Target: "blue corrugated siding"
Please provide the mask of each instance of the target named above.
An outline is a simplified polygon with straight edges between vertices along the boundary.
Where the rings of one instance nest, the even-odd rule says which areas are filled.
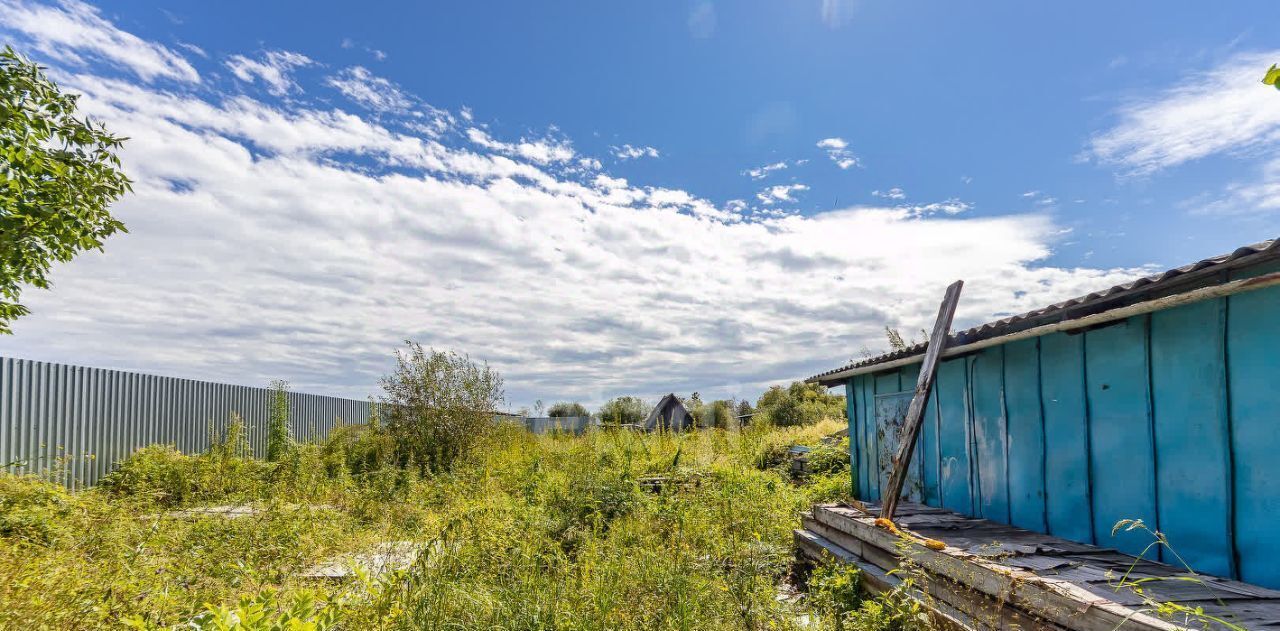
[[[1129,553],[1140,553],[1150,541],[1146,533],[1130,531],[1111,536],[1112,527],[1122,519],[1141,519],[1156,529],[1154,451],[1148,392],[1147,316],[1140,316],[1085,333],[1085,357],[1088,404],[1091,423],[1090,459],[1093,483],[1094,538],[1100,544]]]
[[[1174,547],[1196,570],[1280,588],[1280,540],[1275,523],[1280,511],[1280,410],[1277,400],[1280,363],[1280,288],[1269,288],[1139,316],[1083,332],[1059,333],[1017,342],[941,362],[915,454],[925,503],[1127,552],[1142,552],[1151,536],[1133,531],[1112,536],[1113,525],[1120,519],[1140,519],[1165,533]],[[887,474],[880,467],[874,395],[912,388],[919,368],[852,377],[848,385],[852,449],[859,496],[876,500]]]
[[[1089,440],[1088,412],[1085,402],[1083,336],[1054,333],[1040,338],[1041,398],[1043,404],[1045,427],[1045,466],[1046,488],[1046,511],[1048,522],[1048,533],[1082,542],[1093,542],[1092,506],[1090,501]]]
[[[1004,358],[1004,387],[1006,406],[1008,445],[1008,471],[1018,473],[1008,477],[1010,519],[1012,524],[1024,528],[1043,532],[1047,529],[1044,484],[1044,431],[1040,395],[1040,375],[1037,339],[1018,341],[1007,345]]]
[[[939,418],[940,484],[939,493],[941,506],[970,515],[973,509],[973,503],[970,487],[971,470],[969,454],[970,449],[969,440],[967,359],[961,358],[941,362],[935,386],[938,392]]]
[[[1217,575],[1231,575],[1233,562],[1229,532],[1231,494],[1224,356],[1225,300],[1198,303],[1151,314],[1151,373],[1153,416],[1156,420],[1155,433],[1160,528],[1176,545],[1177,552],[1197,569]]]
[[[1231,439],[1232,469],[1234,484],[1234,534],[1239,563],[1239,573],[1242,580],[1280,588],[1280,542],[1277,538],[1277,518],[1280,514],[1280,428],[1276,389],[1280,379],[1280,335],[1276,329],[1280,318],[1280,292],[1264,290],[1230,297],[1228,307],[1227,344]]]

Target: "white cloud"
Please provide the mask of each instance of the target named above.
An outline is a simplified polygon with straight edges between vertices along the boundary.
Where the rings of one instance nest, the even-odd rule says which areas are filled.
[[[781,161],[775,163],[745,170],[743,174],[748,176],[753,180],[759,180],[767,177],[770,173],[788,168],[787,161]]]
[[[300,53],[278,50],[265,52],[261,59],[252,59],[242,55],[233,55],[224,63],[238,79],[252,84],[260,78],[270,93],[276,96],[283,96],[300,89],[292,76],[293,69],[313,64],[313,60]]]
[[[901,200],[906,198],[905,192],[900,187],[894,187],[886,191],[872,190],[872,196],[895,200]]]
[[[1126,174],[1143,175],[1215,154],[1275,145],[1280,138],[1280,96],[1275,89],[1259,82],[1266,68],[1280,56],[1280,51],[1238,54],[1210,70],[1185,77],[1174,86],[1145,98],[1138,99],[1118,109],[1116,125],[1092,136],[1085,153],[1086,157],[1117,168]]]
[[[1040,195],[1042,191],[1034,190],[1029,191],[1025,192],[1021,195],[1023,198],[1034,198]]]
[[[183,56],[161,44],[145,41],[130,33],[125,32],[102,18],[97,8],[74,0],[66,0],[58,6],[41,5],[23,0],[0,0],[0,25],[12,34],[19,34],[24,42],[52,59],[80,67],[90,59],[100,59],[124,66],[148,83],[160,77],[190,83],[200,83],[200,76]]]
[[[376,76],[363,67],[356,66],[344,69],[337,74],[326,78],[324,83],[338,90],[349,99],[369,109],[381,112],[403,112],[413,107],[413,101],[395,84],[384,78]]]
[[[562,140],[540,139],[531,140],[523,139],[514,143],[508,143],[495,140],[487,132],[474,127],[466,130],[467,138],[479,146],[506,154],[520,157],[540,165],[567,162],[574,159],[576,155],[570,143]],[[589,161],[585,163],[579,162],[581,166],[589,167],[593,166],[599,162]]]
[[[629,144],[611,147],[611,151],[615,158],[624,161],[646,157],[651,158],[656,158],[660,157],[659,151],[655,148],[648,146],[633,146]]]
[[[817,146],[826,150],[828,157],[842,170],[847,169],[860,164],[858,159],[848,148],[848,142],[842,138],[836,137],[832,137],[818,141]]]
[[[690,191],[634,183],[602,172],[580,173],[566,141],[506,141],[457,116],[438,115],[426,134],[414,114],[373,118],[291,99],[279,104],[209,89],[160,89],[104,76],[92,70],[65,73],[64,87],[83,94],[82,109],[128,140],[121,158],[136,187],[115,209],[131,231],[108,240],[104,253],[89,253],[55,269],[52,291],[29,290],[24,297],[34,314],[16,322],[14,336],[0,339],[0,354],[261,385],[273,377],[286,378],[300,390],[359,397],[375,393],[377,377],[392,368],[391,352],[405,337],[486,360],[504,375],[514,407],[534,400],[578,399],[593,404],[615,395],[699,391],[706,396],[755,396],[768,383],[801,377],[835,366],[866,345],[878,345],[886,322],[913,330],[932,321],[941,289],[956,277],[967,280],[956,327],[1109,286],[1141,270],[1066,269],[1044,265],[1061,230],[1044,214],[968,217],[957,199],[905,208],[857,207],[804,216],[770,207],[751,215],[742,199],[719,205]],[[778,202],[804,188],[785,188]]]
[[[808,185],[798,184],[781,185],[777,185],[769,187],[757,194],[757,198],[764,204],[769,205],[778,202],[794,202],[796,200],[793,194],[799,192],[809,190]]]
[[[970,210],[972,205],[956,198],[951,198],[944,201],[925,204],[910,205],[901,207],[909,211],[912,216],[921,217],[938,214],[945,215],[955,215]]]
[[[1202,196],[1184,203],[1193,214],[1237,215],[1246,216],[1269,215],[1280,211],[1280,158],[1269,160],[1256,170],[1249,181],[1235,181],[1226,185],[1222,193],[1212,196]]]

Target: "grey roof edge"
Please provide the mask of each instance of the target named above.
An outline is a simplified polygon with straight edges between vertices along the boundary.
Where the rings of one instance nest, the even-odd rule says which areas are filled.
[[[990,322],[949,335],[948,346],[968,344],[1048,324],[1072,320],[1105,311],[1183,292],[1199,287],[1225,282],[1225,273],[1280,259],[1280,239],[1273,239],[1238,248],[1230,253],[1208,258],[1126,283],[1057,303],[1042,308]],[[835,374],[923,354],[926,348],[925,342],[855,362],[810,377],[805,381],[832,385],[842,380],[827,378]]]

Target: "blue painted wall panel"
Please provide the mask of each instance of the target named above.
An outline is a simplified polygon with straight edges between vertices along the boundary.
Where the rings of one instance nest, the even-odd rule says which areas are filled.
[[[914,483],[907,489],[910,501],[921,502],[923,495],[924,470],[923,468],[921,443],[919,439],[912,456],[911,467],[914,471],[912,479]],[[918,364],[903,367],[900,372],[899,385],[902,391],[913,393],[919,376],[920,368]]]
[[[878,469],[876,465],[875,429],[874,416],[874,392],[873,379],[869,374],[861,377],[860,389],[861,393],[860,402],[863,415],[863,447],[865,456],[862,464],[867,482],[863,490],[865,499],[874,500],[878,485]]]
[[[852,487],[855,498],[860,496],[861,475],[859,473],[859,442],[857,438],[859,434],[858,411],[854,381],[849,379],[845,384],[846,412],[849,441],[850,471],[853,475]]]
[[[1151,419],[1149,415],[1149,384],[1146,316],[1139,316],[1085,334],[1086,379],[1090,422],[1090,443],[1095,540],[1100,545],[1135,554],[1141,552],[1151,540],[1145,533],[1136,531],[1111,534],[1113,526],[1122,519],[1141,519],[1154,528],[1159,528],[1155,509],[1156,496]]]
[[[1235,544],[1239,557],[1239,572],[1242,580],[1280,588],[1280,525],[1280,411],[1277,392],[1280,376],[1280,289],[1270,288],[1230,297],[1228,305],[1227,348],[1230,401],[1231,443],[1234,456],[1234,506]]]
[[[1155,431],[1160,530],[1165,533],[1174,549],[1197,570],[1222,576],[1231,576],[1233,568],[1230,535],[1230,460],[1224,361],[1225,300],[1196,303],[1155,313],[1151,317],[1151,369],[1152,403]]]
[[[1015,341],[1005,346],[1004,369],[1004,385],[1008,440],[1008,462],[1009,506],[1011,523],[1020,527],[1046,533],[1044,459],[1045,448],[1041,408],[1038,339]]]
[[[1045,473],[1047,484],[1046,509],[1049,533],[1076,541],[1093,542],[1093,532],[1089,459],[1089,426],[1085,400],[1083,336],[1054,333],[1040,338],[1040,362],[1046,448]]]
[[[980,516],[1132,553],[1141,552],[1152,539],[1144,533],[1110,534],[1119,519],[1140,519],[1163,532],[1198,572],[1232,576],[1270,587],[1280,587],[1280,539],[1276,523],[1280,500],[1280,288],[1266,288],[1220,300],[1190,304],[1073,335],[1057,333],[942,361],[917,448],[923,501],[962,513]],[[870,445],[857,464],[870,493],[883,476],[875,447],[874,394],[911,389],[915,369],[853,379],[854,409],[863,421],[859,445]],[[3,439],[21,442],[39,440],[29,432],[14,432]]]
[[[883,488],[887,482],[888,473],[891,469],[888,451],[896,441],[893,436],[886,436],[883,428],[874,423],[876,416],[873,411],[871,418],[876,429],[874,433],[875,451],[872,460],[879,483],[873,491],[873,499],[878,501],[882,499]],[[875,395],[894,394],[901,392],[899,371],[876,374],[873,378]]]
[[[936,387],[939,412],[940,469],[940,502],[943,507],[966,514],[971,514],[972,506],[970,487],[969,426],[967,395],[968,385],[966,358],[944,360],[939,366]]]
[[[919,447],[921,459],[921,478],[923,482],[922,497],[922,502],[931,506],[941,506],[941,500],[939,490],[939,473],[940,463],[938,437],[938,425],[939,419],[937,397],[937,387],[931,390],[922,422],[921,436]]]
[[[1009,524],[1007,433],[1003,397],[1003,346],[998,346],[982,350],[970,359],[974,446],[973,470],[976,484],[978,505],[977,516]]]

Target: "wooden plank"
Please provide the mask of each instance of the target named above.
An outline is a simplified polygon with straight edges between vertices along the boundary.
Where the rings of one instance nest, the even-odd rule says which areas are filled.
[[[819,562],[826,562],[833,558],[845,564],[852,565],[859,570],[860,587],[873,595],[885,593],[901,586],[901,580],[889,572],[854,555],[843,549],[838,545],[813,532],[801,529],[793,530],[796,547],[812,560]],[[965,614],[945,603],[940,602],[928,597],[918,589],[912,589],[906,595],[925,605],[926,610],[932,613],[933,626],[958,631],[982,631],[987,628],[978,625]]]
[[[1028,630],[1062,631],[1063,627],[1020,611],[1003,602],[989,598],[953,581],[934,576],[918,582],[928,594],[921,601],[932,609],[941,610],[950,617],[968,619],[970,628],[1001,631]],[[795,532],[804,534],[804,538],[826,542],[838,550],[828,552],[841,561],[855,564],[866,574],[891,577],[896,585],[898,580],[894,575],[901,571],[897,557],[874,546],[864,545],[860,541],[809,516],[804,519],[804,529]],[[846,547],[851,541],[860,552],[852,552]],[[807,552],[801,539],[802,535],[797,534],[797,542],[801,544],[801,550]]]
[[[933,330],[929,339],[914,393],[904,424],[903,433],[894,465],[894,469],[887,487],[882,516],[892,520],[906,478],[920,431],[923,412],[936,375],[937,364],[946,343],[962,287],[964,281],[957,281],[947,288],[937,316]]]
[[[905,541],[874,525],[869,517],[859,517],[850,509],[820,505],[814,509],[814,519],[847,533],[885,551],[906,554],[917,564],[926,570],[970,587],[986,595],[1067,628],[1083,631],[1113,631],[1122,625],[1127,629],[1147,631],[1175,631],[1176,626],[1092,593],[1083,587],[1069,582],[1040,577],[1033,573],[991,562],[953,549],[933,551],[916,542]]]

